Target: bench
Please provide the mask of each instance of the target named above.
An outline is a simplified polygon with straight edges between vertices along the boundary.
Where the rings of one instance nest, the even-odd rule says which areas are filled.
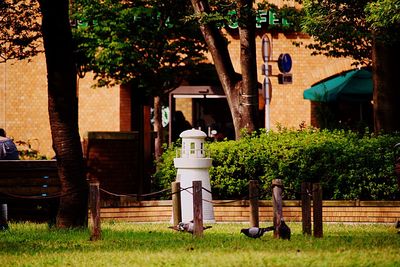
[[[24,221],[45,222],[54,223],[58,207],[60,187],[60,183],[57,168],[57,164],[56,160],[0,160],[0,204],[7,203],[8,220],[13,221]]]

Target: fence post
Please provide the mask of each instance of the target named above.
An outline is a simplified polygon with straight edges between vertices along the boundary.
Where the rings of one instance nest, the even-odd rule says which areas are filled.
[[[182,221],[181,202],[180,186],[180,182],[172,182],[171,188],[172,186],[172,197],[173,217],[173,225],[177,225]]]
[[[3,230],[7,230],[9,228],[8,225],[8,208],[7,204],[0,204],[1,208],[0,213],[0,231]]]
[[[250,180],[249,187],[249,199],[250,219],[250,227],[259,227],[259,205],[258,201],[259,193],[259,184],[257,180]]]
[[[92,228],[90,240],[95,241],[100,239],[101,237],[100,215],[100,196],[99,183],[100,182],[96,181],[95,182],[91,181],[89,185],[89,196],[90,202],[89,200],[91,214]]]
[[[193,235],[197,237],[202,237],[203,235],[203,219],[202,198],[202,182],[200,181],[194,181],[192,182],[193,190],[193,217],[194,228]]]
[[[274,214],[273,218],[274,232],[274,237],[276,238],[280,238],[278,229],[281,223],[281,220],[283,216],[282,213],[282,192],[283,184],[281,179],[275,179],[272,181],[273,199],[273,206]]]
[[[314,236],[319,238],[323,237],[323,225],[322,204],[322,189],[320,185],[320,183],[314,183],[313,186],[313,217],[314,225],[313,223]]]
[[[311,235],[312,234],[311,213],[311,200],[312,184],[309,182],[302,182],[301,187],[301,199],[302,219],[302,228],[303,234]]]

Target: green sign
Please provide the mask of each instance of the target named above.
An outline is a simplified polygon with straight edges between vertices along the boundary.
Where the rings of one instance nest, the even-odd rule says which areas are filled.
[[[289,26],[288,22],[285,18],[281,18],[277,17],[276,13],[272,11],[257,11],[256,20],[256,28],[262,28],[263,23],[264,24],[273,25],[278,25]],[[237,19],[237,14],[235,10],[231,10],[228,14],[230,17],[230,22],[227,26],[232,29],[236,29],[239,27]]]
[[[266,24],[269,25],[275,25],[288,26],[290,25],[285,18],[279,18],[275,12],[270,10],[268,11],[258,10],[256,17],[256,28],[262,28],[262,26]],[[228,27],[232,29],[236,29],[239,27],[236,10],[228,11],[229,20]],[[157,19],[152,12],[146,11],[148,12],[143,12],[139,13],[134,18],[135,21],[139,21],[145,19]],[[78,20],[71,23],[72,26],[85,27],[89,26],[87,21],[82,21]],[[170,25],[169,20],[165,22],[168,27]],[[93,24],[95,25],[98,23],[94,20]],[[158,12],[157,18],[159,13]]]

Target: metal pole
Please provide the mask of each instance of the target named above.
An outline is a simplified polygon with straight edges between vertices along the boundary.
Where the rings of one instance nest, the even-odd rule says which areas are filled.
[[[265,108],[265,127],[266,131],[270,131],[270,94],[269,90],[270,86],[269,79],[269,68],[268,64],[270,59],[271,53],[271,46],[269,38],[265,33],[262,38],[262,53],[263,61],[262,72],[264,75],[263,88],[264,92]]]
[[[269,86],[269,82],[268,73],[265,78],[264,79],[263,85],[265,94],[265,128],[268,133],[270,130],[270,101]],[[268,69],[268,64],[267,67]],[[268,70],[266,71],[268,72]]]

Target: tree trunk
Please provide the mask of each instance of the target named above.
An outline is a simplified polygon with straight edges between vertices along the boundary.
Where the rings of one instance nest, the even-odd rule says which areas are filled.
[[[154,99],[154,130],[157,134],[156,138],[155,139],[155,159],[158,160],[162,154],[163,152],[163,148],[162,146],[164,141],[162,119],[162,106],[161,97],[159,96],[155,96]]]
[[[200,25],[200,28],[214,62],[220,81],[225,93],[231,113],[235,130],[236,139],[240,138],[240,131],[245,128],[250,132],[258,128],[258,102],[257,73],[255,43],[255,17],[248,12],[248,7],[252,7],[252,0],[240,0],[238,4],[239,10],[238,12],[239,20],[244,22],[239,25],[240,43],[241,48],[240,61],[242,68],[242,73],[241,77],[235,73],[226,41],[213,21]],[[191,0],[195,13],[209,13],[210,9],[207,1],[201,0]]]
[[[239,7],[238,18],[243,22],[239,25],[240,47],[240,63],[242,75],[241,101],[240,102],[239,109],[242,115],[240,129],[245,128],[251,132],[258,128],[258,88],[257,71],[256,52],[255,35],[256,23],[255,12],[252,10],[253,0],[241,0],[237,2]]]
[[[374,91],[373,95],[374,119],[374,129],[376,133],[383,131],[388,132],[400,131],[400,89],[398,65],[400,61],[400,41],[394,42],[389,44],[379,40],[376,37],[373,44],[372,63],[373,61],[373,81]]]
[[[56,155],[61,186],[61,192],[60,205],[57,217],[56,226],[60,228],[81,227],[87,225],[87,187],[82,150],[78,128],[78,99],[76,89],[76,71],[73,56],[72,36],[69,22],[68,9],[69,0],[63,0],[55,1],[51,0],[39,0],[43,17],[42,24],[42,28],[46,59],[48,79],[48,108],[53,144]]]

